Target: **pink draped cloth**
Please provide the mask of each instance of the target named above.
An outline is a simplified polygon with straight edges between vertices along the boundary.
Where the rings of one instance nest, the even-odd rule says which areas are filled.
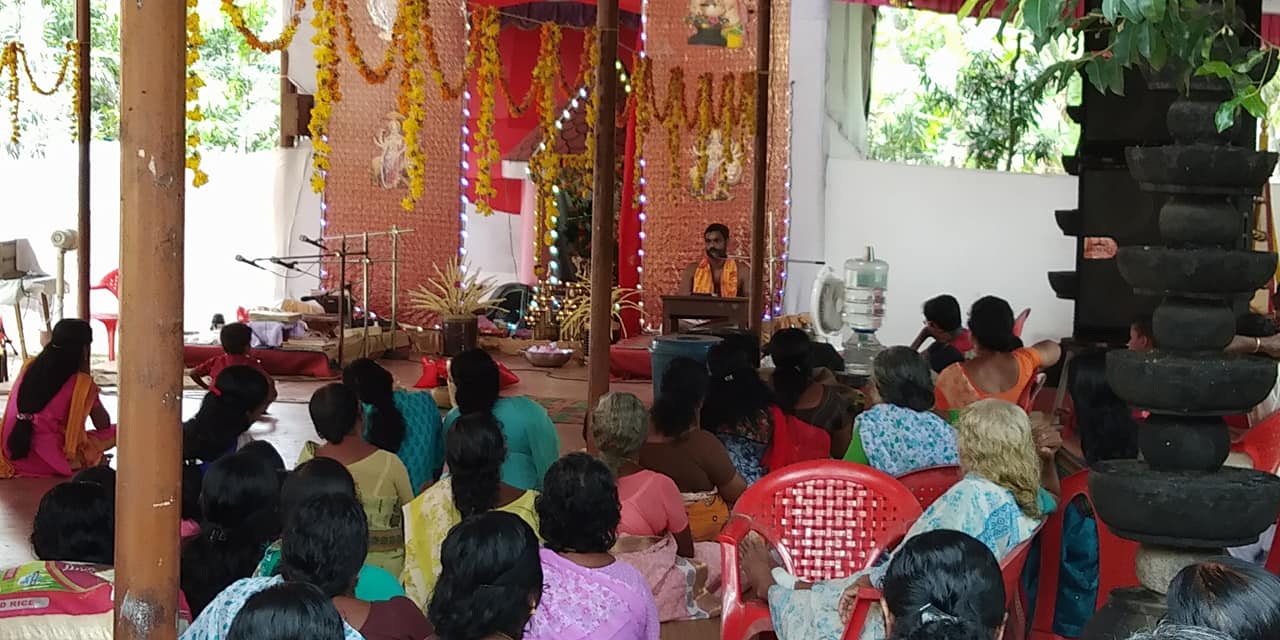
[[[71,410],[73,392],[78,378],[73,375],[41,411],[34,414],[34,432],[29,454],[23,459],[13,460],[8,449],[8,439],[16,424],[18,415],[17,400],[23,377],[19,377],[10,392],[0,441],[3,445],[5,457],[9,460],[17,477],[70,477],[75,470],[65,454],[65,443],[67,424]],[[88,437],[103,440],[114,440],[117,431],[114,426],[108,429],[90,429],[85,432]],[[100,403],[94,387],[93,403],[96,408]],[[75,429],[84,425],[73,425]]]
[[[525,636],[526,640],[660,640],[660,626],[657,608],[644,577],[633,567],[621,561],[599,568],[583,567],[547,549],[540,552],[544,577],[542,599]]]
[[[612,553],[617,559],[635,567],[646,580],[657,604],[659,618],[662,622],[714,618],[721,614],[721,561],[719,544],[711,542],[695,543],[695,558],[685,558],[677,555],[677,545],[673,536],[669,534],[658,538],[631,536],[621,536]]]

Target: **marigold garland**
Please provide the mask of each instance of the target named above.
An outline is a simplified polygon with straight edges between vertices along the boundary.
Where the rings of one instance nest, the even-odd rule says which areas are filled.
[[[263,40],[249,28],[242,9],[236,5],[234,0],[221,0],[221,10],[228,18],[234,29],[242,35],[250,47],[260,52],[267,53],[277,52],[287,48],[291,43],[300,24],[301,16],[307,5],[307,0],[294,0],[292,13],[288,22],[283,28],[281,34],[274,39],[267,41]]]
[[[588,173],[594,181],[594,166],[596,155],[596,141],[595,130],[598,122],[600,83],[594,72],[600,64],[600,51],[598,38],[591,37],[585,44],[586,58],[584,69],[590,70],[589,90],[585,110],[585,118],[587,125],[585,159],[589,164],[590,169]],[[613,73],[612,68],[608,72]]]
[[[8,73],[9,78],[6,96],[10,103],[10,142],[16,146],[21,138],[20,119],[20,102],[21,84],[19,70],[20,65],[29,86],[35,93],[45,96],[51,96],[66,84],[69,69],[74,80],[78,75],[76,64],[78,45],[75,41],[69,41],[64,46],[66,53],[61,60],[58,73],[51,87],[47,88],[40,86],[31,70],[27,53],[23,43],[16,41],[8,41],[0,49],[0,74]]]
[[[402,207],[408,211],[412,211],[425,192],[426,161],[420,141],[420,135],[425,119],[425,107],[427,79],[422,67],[419,48],[420,32],[416,29],[406,29],[398,44],[401,49],[403,65],[401,71],[402,106],[405,117],[402,128],[406,159],[406,173],[409,184],[409,194],[402,199]],[[422,18],[422,13],[429,0],[402,0],[395,27],[398,31],[404,20],[409,24]]]
[[[492,168],[501,161],[498,141],[493,134],[495,121],[496,89],[501,71],[497,50],[500,27],[496,10],[487,6],[477,10],[477,22],[475,30],[478,34],[480,45],[480,64],[477,74],[477,88],[479,95],[479,110],[472,148],[476,150],[476,169],[475,204],[478,213],[487,216],[493,213],[489,200],[497,194],[492,179]]]
[[[456,83],[450,83],[446,80],[435,42],[434,31],[430,23],[431,16],[429,2],[422,2],[420,10],[421,19],[419,25],[423,44],[431,70],[433,79],[439,87],[442,100],[451,101],[458,99],[466,89],[469,71],[474,67],[478,46],[473,42],[466,52],[460,80]]]
[[[337,66],[339,59],[334,47],[337,36],[337,26],[330,0],[315,0],[315,14],[312,23],[316,33],[312,40],[315,47],[313,54],[317,65],[317,89],[308,127],[313,147],[313,161],[314,169],[311,180],[313,190],[318,193],[323,192],[327,173],[330,167],[329,156],[332,150],[327,140],[327,130],[333,104],[341,100],[341,93]]]
[[[400,0],[397,11],[397,16],[391,32],[391,42],[384,51],[383,60],[377,68],[369,67],[365,60],[364,53],[357,42],[347,0],[330,0],[331,8],[342,30],[342,35],[345,39],[348,61],[352,63],[363,78],[370,84],[376,85],[384,83],[396,67],[396,55],[405,30],[401,25],[410,4],[415,7],[419,4],[413,0]]]
[[[201,33],[200,20],[197,12],[198,0],[187,0],[186,5],[187,9],[186,24],[187,35],[186,44],[186,63],[187,73],[185,83],[187,107],[186,114],[187,122],[192,131],[186,138],[186,146],[187,152],[185,166],[192,171],[192,186],[198,188],[208,183],[208,176],[201,168],[200,137],[194,126],[203,120],[203,113],[197,103],[199,88],[205,85],[194,69],[194,64],[200,59],[199,48],[205,42]]]

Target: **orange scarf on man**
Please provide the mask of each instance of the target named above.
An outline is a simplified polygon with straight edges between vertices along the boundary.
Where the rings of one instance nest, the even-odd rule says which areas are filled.
[[[704,295],[717,295],[721,297],[738,297],[738,278],[736,261],[729,259],[725,261],[722,273],[719,294],[715,291],[713,274],[710,260],[704,257],[695,272],[693,282],[693,293]]]

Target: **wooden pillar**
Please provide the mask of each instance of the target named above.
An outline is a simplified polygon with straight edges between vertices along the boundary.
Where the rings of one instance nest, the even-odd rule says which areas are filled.
[[[91,111],[92,104],[90,83],[91,65],[91,16],[89,0],[76,0],[75,26],[78,74],[77,133],[79,166],[78,171],[77,277],[78,281],[77,296],[77,314],[82,319],[88,320],[90,315],[90,288],[93,284],[90,263],[91,252],[90,175]],[[65,315],[65,311],[60,300],[59,313]]]
[[[755,135],[753,153],[753,189],[750,256],[751,278],[749,293],[750,316],[749,321],[751,330],[759,334],[764,306],[764,279],[766,271],[765,238],[767,199],[769,122],[768,109],[770,82],[771,26],[771,0],[757,0],[757,39],[756,43],[757,81],[755,116]]]
[[[184,256],[186,3],[178,0],[155,1],[121,0],[121,265],[120,396],[116,538],[115,639],[172,640],[176,635],[175,620],[179,587],[179,525],[181,502],[181,469],[182,333]]]
[[[609,390],[613,276],[612,247],[615,240],[614,219],[617,74],[616,69],[618,38],[618,0],[600,0],[597,4],[597,32],[599,40],[599,58],[593,90],[597,104],[597,124],[593,133],[595,143],[591,254],[590,331],[594,345],[589,354],[589,408]]]

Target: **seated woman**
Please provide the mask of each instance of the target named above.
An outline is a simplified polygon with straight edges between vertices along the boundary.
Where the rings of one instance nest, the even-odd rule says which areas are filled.
[[[1236,640],[1271,640],[1280,636],[1280,579],[1260,566],[1232,558],[1224,558],[1194,564],[1183,568],[1174,578],[1167,593],[1168,612],[1164,619],[1167,623],[1205,627],[1219,631]]]
[[[969,328],[975,344],[976,356],[970,360],[950,365],[938,375],[935,385],[935,412],[953,421],[955,412],[981,399],[995,398],[1016,404],[1039,370],[1051,367],[1057,363],[1061,355],[1061,349],[1056,342],[1046,340],[1024,348],[1021,341],[1014,333],[1015,318],[1012,309],[1005,300],[992,296],[988,296],[975,301],[970,310]]]
[[[203,518],[200,523],[200,533],[182,546],[180,583],[192,607],[193,613],[198,616],[214,597],[234,582],[252,575],[268,544],[279,534],[280,525],[278,517],[279,483],[275,471],[255,456],[236,453],[220,459],[212,465],[203,482],[200,498],[200,507]]]
[[[234,619],[225,637],[229,640],[344,640],[343,620],[332,602],[316,587],[308,583],[296,582],[278,584],[255,594],[249,598]]]
[[[669,476],[681,491],[695,541],[713,541],[728,521],[730,507],[746,489],[746,483],[738,473],[723,444],[711,433],[700,428],[698,420],[708,383],[706,370],[702,364],[688,358],[677,358],[671,362],[663,377],[662,387],[651,411],[653,430],[639,452],[639,463],[646,468]]]
[[[526,639],[560,640],[658,640],[660,627],[656,605],[645,578],[633,567],[614,558],[609,551],[616,541],[620,510],[614,478],[606,466],[588,454],[572,453],[553,464],[544,481],[544,489],[536,501],[542,537],[546,542],[541,554],[544,580],[541,605],[531,621]]]
[[[328,457],[342,463],[351,474],[368,517],[369,545],[367,563],[381,568],[397,576],[404,565],[404,534],[401,522],[401,509],[414,498],[407,471],[396,455],[367,443],[360,435],[363,430],[363,414],[355,391],[341,384],[330,384],[314,392],[309,404],[309,411],[317,433],[327,443],[318,447],[313,441],[305,444],[298,461],[302,463],[315,457]]]
[[[442,544],[452,528],[464,519],[493,510],[509,512],[523,519],[536,529],[538,521],[534,504],[537,493],[517,488],[502,481],[501,468],[508,456],[502,430],[489,413],[464,414],[446,433],[446,461],[449,473],[404,507],[404,519],[406,556],[400,580],[408,596],[421,607],[425,607],[434,590],[441,571]]]
[[[984,640],[999,640],[1004,634],[1006,597],[1001,569],[992,552],[978,540],[962,532],[947,530],[938,530],[920,534],[904,543],[886,569],[882,590],[882,604],[887,635],[896,640],[935,640],[943,638],[980,638]]]
[[[488,353],[477,348],[460,354],[451,361],[449,371],[451,387],[455,397],[455,406],[444,419],[446,433],[461,415],[473,413],[489,414],[500,426],[506,442],[507,458],[502,465],[502,482],[519,489],[534,490],[540,489],[546,470],[560,457],[560,441],[555,427],[545,409],[535,401],[523,396],[499,397],[499,370],[496,363]]]
[[[752,484],[768,473],[764,461],[774,431],[772,392],[755,372],[755,366],[741,350],[730,344],[718,343],[709,350],[707,358],[710,379],[700,418],[702,428],[713,434],[721,441],[737,471],[747,485]]]
[[[1046,438],[1039,447],[1027,416],[1018,406],[992,398],[975,403],[962,413],[957,426],[960,463],[967,475],[931,505],[906,533],[906,541],[926,532],[943,529],[955,530],[977,537],[999,560],[1036,531],[1059,491],[1056,470],[1051,460],[1058,444]],[[885,567],[882,563],[846,577],[808,585],[781,571],[773,573],[768,546],[754,533],[743,541],[742,560],[748,586],[754,594],[766,595],[777,636],[789,640],[840,638],[849,612],[841,610],[840,601],[853,597],[861,586],[880,586]],[[885,638],[878,606],[872,608],[862,638]]]
[[[354,481],[350,473],[341,463],[329,458],[315,458],[298,466],[286,479],[282,486],[280,500],[280,512],[282,521],[287,521],[303,503],[312,498],[323,495],[338,494],[358,499]],[[356,599],[372,602],[382,601],[405,595],[396,576],[379,567],[366,564],[360,568],[355,589]],[[278,574],[281,546],[281,540],[276,540],[267,549],[253,576],[268,577]]]
[[[442,545],[439,581],[428,609],[428,616],[440,640],[459,640],[496,639],[523,640],[529,620],[539,608],[543,589],[543,578],[538,539],[528,523],[512,513],[489,512],[471,517],[451,530]]]
[[[298,507],[286,524],[281,552],[280,576],[240,579],[224,590],[183,635],[184,640],[201,640],[226,637],[228,628],[251,597],[277,584],[301,582],[314,585],[332,602],[343,619],[344,636],[349,640],[426,640],[432,630],[415,604],[403,597],[372,603],[351,597],[359,569],[366,555],[369,538],[363,506],[356,499],[340,494],[315,496]]]
[[[440,412],[430,393],[396,388],[392,374],[372,359],[362,358],[354,361],[343,370],[343,384],[356,390],[364,409],[366,426],[364,437],[370,444],[397,454],[408,471],[411,486],[416,493],[439,478],[444,460],[444,437]]]
[[[188,466],[206,465],[236,450],[237,446],[247,440],[246,431],[263,416],[267,408],[270,389],[269,380],[255,368],[238,365],[223,369],[204,398],[196,415],[182,424],[183,456]]]
[[[856,417],[850,445],[843,460],[868,465],[891,475],[898,476],[923,468],[958,464],[955,430],[931,410],[934,402],[933,383],[930,367],[921,355],[908,347],[887,348],[875,357],[871,381],[871,406]]]
[[[40,354],[25,364],[11,388],[3,416],[0,452],[0,478],[23,477],[69,477],[77,469],[98,465],[105,452],[115,446],[116,431],[100,401],[98,389],[89,372],[89,347],[92,340],[92,329],[85,320],[63,319],[54,327],[50,342]],[[93,430],[85,430],[86,421],[92,421]]]
[[[603,395],[592,414],[591,438],[606,465],[616,477],[620,504],[619,541],[614,550],[615,556],[637,568],[645,577],[658,603],[660,620],[664,621],[713,617],[720,612],[719,598],[714,592],[718,587],[721,562],[718,543],[711,542],[695,543],[679,489],[669,476],[642,468],[635,459],[648,434],[645,407],[635,395],[614,392]]]
[[[830,458],[840,459],[845,455],[851,441],[853,419],[859,408],[856,393],[840,385],[823,383],[815,379],[813,352],[808,334],[799,329],[790,328],[775,333],[770,342],[768,350],[775,366],[770,379],[778,405],[785,414],[826,431],[830,436]]]
[[[112,491],[100,484],[74,481],[53,486],[40,500],[30,540],[34,554],[40,560],[2,569],[4,579],[0,581],[0,636],[8,640],[41,640],[49,638],[110,639],[113,635],[113,569],[114,507]],[[180,596],[178,611],[179,631],[190,623],[190,614]]]

